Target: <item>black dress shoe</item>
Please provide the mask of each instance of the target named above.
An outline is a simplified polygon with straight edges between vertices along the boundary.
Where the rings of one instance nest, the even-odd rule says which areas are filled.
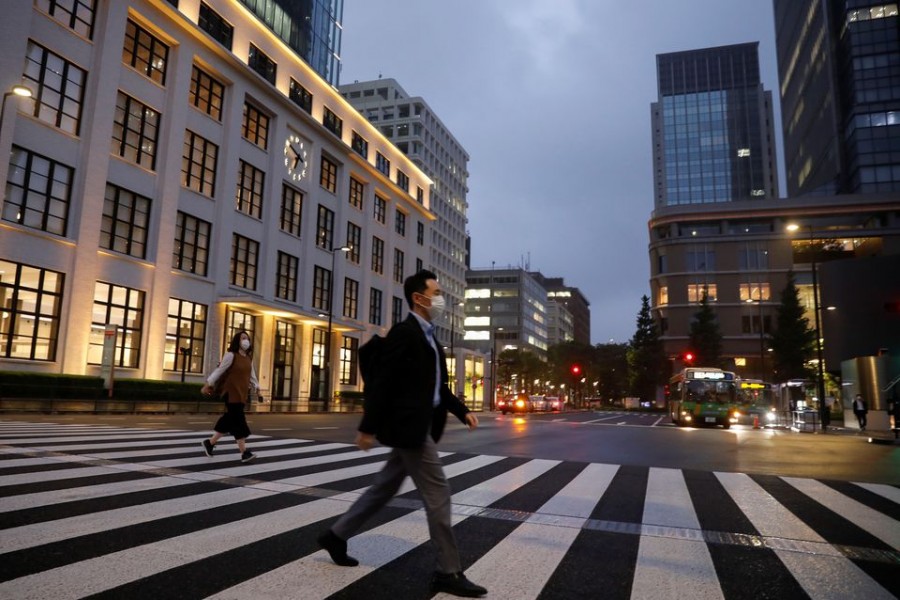
[[[320,546],[328,552],[331,558],[337,565],[351,567],[359,565],[358,560],[347,555],[347,542],[339,538],[330,530],[318,537],[317,541]]]
[[[480,597],[487,594],[487,589],[468,580],[462,572],[448,574],[436,572],[433,577],[431,584],[431,589],[432,593],[445,592],[454,595],[464,597]]]

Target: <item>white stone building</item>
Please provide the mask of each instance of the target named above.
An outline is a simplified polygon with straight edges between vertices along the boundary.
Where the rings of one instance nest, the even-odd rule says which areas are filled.
[[[0,84],[5,91],[20,83],[32,89],[34,98],[5,97],[0,134],[0,177],[6,183],[0,228],[0,369],[99,375],[105,326],[117,325],[114,359],[116,377],[178,380],[184,367],[189,381],[199,382],[219,360],[233,332],[243,328],[253,333],[256,367],[264,393],[299,410],[319,407],[329,391],[360,390],[355,351],[373,332],[382,332],[406,313],[401,281],[428,261],[431,235],[430,179],[239,2],[228,0],[135,0],[128,2],[64,3],[16,0],[6,7],[0,29]]]

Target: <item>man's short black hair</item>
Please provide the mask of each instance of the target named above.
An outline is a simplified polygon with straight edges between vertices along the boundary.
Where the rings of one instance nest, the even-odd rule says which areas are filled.
[[[407,278],[404,282],[404,294],[410,309],[414,309],[414,305],[412,297],[414,293],[423,293],[427,288],[427,280],[437,280],[437,275],[430,271],[423,269]]]

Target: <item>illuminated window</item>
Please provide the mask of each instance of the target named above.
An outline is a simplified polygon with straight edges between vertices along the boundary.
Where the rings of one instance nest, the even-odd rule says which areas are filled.
[[[746,283],[739,286],[740,296],[740,300],[744,302],[757,301],[761,300],[766,301],[770,300],[770,283]]]
[[[701,303],[705,292],[708,302],[713,302],[717,301],[717,284],[688,284],[688,301],[694,303]]]
[[[660,286],[658,294],[658,305],[666,305],[669,303],[668,292],[668,286]]]
[[[14,358],[30,360],[51,361],[56,360],[56,353],[65,274],[33,266],[0,260],[0,355],[4,358]]]
[[[167,371],[180,371],[184,367],[185,372],[194,373],[202,373],[205,348],[207,312],[207,305],[170,297],[168,307],[168,315],[163,369]],[[183,354],[182,347],[188,351],[187,355]]]

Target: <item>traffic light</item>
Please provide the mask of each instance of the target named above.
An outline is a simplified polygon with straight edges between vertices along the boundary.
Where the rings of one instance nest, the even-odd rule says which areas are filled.
[[[685,364],[690,365],[694,364],[695,356],[692,351],[685,351],[682,355],[682,359]]]
[[[576,364],[573,364],[570,369],[572,375],[577,377],[581,375],[582,371],[580,365]]]

